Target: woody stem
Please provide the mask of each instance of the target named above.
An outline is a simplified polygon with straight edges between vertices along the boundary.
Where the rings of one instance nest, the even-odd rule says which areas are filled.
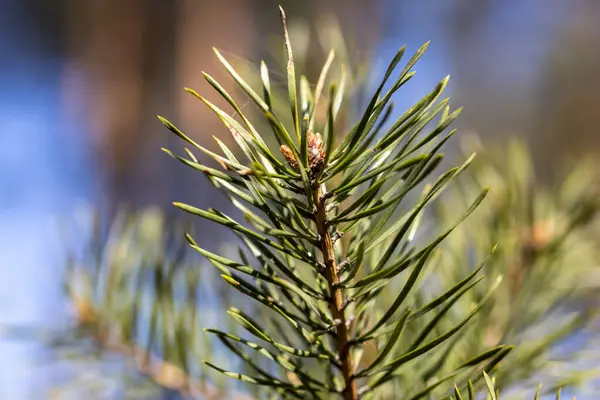
[[[325,203],[321,187],[314,188],[313,198],[317,206],[315,214],[315,218],[317,229],[320,239],[319,246],[324,258],[325,269],[324,274],[328,284],[330,296],[329,297],[329,306],[334,320],[338,321],[336,332],[336,341],[338,349],[344,382],[344,387],[342,395],[345,400],[358,400],[358,395],[357,386],[353,376],[353,361],[349,342],[350,334],[345,314],[343,290],[338,286],[339,282],[339,278],[334,251],[332,238],[327,228],[327,217],[325,207]]]

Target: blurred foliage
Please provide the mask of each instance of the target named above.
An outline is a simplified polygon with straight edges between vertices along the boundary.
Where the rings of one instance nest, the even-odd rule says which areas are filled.
[[[52,344],[54,348],[63,351],[77,342],[82,355],[88,353],[99,362],[103,362],[102,356],[105,352],[119,354],[129,361],[130,374],[138,378],[129,382],[117,381],[124,389],[127,398],[148,398],[148,393],[161,394],[163,388],[188,396],[202,394],[203,398],[223,398],[225,387],[219,377],[207,384],[205,370],[199,367],[198,361],[203,357],[214,356],[211,343],[199,328],[209,319],[212,308],[219,304],[219,298],[227,298],[211,286],[212,278],[203,278],[203,269],[190,259],[187,242],[183,241],[182,231],[191,229],[191,224],[183,220],[167,222],[160,209],[151,208],[137,212],[121,210],[108,227],[97,211],[91,211],[81,224],[88,229],[87,243],[80,256],[73,256],[67,270],[65,289],[74,311],[77,337],[91,339],[80,344],[77,340]],[[242,399],[248,396],[239,394],[231,398]],[[141,395],[135,394],[144,389]]]
[[[511,388],[542,381],[549,387],[578,386],[583,391],[600,372],[597,367],[600,357],[594,338],[597,334],[600,252],[597,245],[600,236],[597,164],[591,160],[578,162],[561,184],[548,188],[536,179],[526,145],[519,141],[492,146],[487,153],[475,137],[469,137],[462,143],[466,153],[478,152],[478,158],[455,187],[444,194],[431,214],[424,218],[424,224],[431,226],[448,226],[452,224],[456,208],[465,208],[482,183],[490,183],[491,189],[486,204],[480,208],[447,239],[436,259],[422,277],[420,290],[415,292],[412,301],[417,307],[434,299],[437,293],[472,272],[473,261],[485,257],[491,247],[498,243],[496,252],[485,265],[483,283],[466,292],[449,308],[441,308],[439,314],[429,320],[418,320],[406,326],[406,337],[417,337],[426,325],[434,335],[439,335],[459,322],[465,312],[487,295],[487,287],[498,285],[489,301],[461,335],[449,344],[443,357],[411,365],[399,372],[401,382],[428,381],[440,382],[433,377],[453,376],[451,366],[468,355],[474,356],[483,350],[505,343],[515,345],[515,349],[506,357],[494,376],[500,388]],[[392,282],[383,289],[390,299],[401,287]],[[516,392],[515,398],[521,398],[522,392]],[[385,312],[386,301],[379,313]],[[409,341],[405,346],[415,346]]]

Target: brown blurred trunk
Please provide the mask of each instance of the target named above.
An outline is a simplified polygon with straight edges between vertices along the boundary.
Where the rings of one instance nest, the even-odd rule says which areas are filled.
[[[237,86],[217,59],[213,51],[213,47],[217,48],[226,55],[233,54],[237,57],[247,58],[254,53],[255,35],[253,29],[248,0],[229,0],[225,2],[217,0],[182,0],[178,2],[175,50],[176,59],[175,70],[175,112],[172,120],[188,134],[200,143],[214,150],[218,150],[212,135],[219,137],[228,147],[234,142],[230,133],[215,114],[199,100],[184,91],[185,86],[191,88],[227,112],[233,112],[232,108],[221,97],[205,80],[202,71],[206,72],[216,79],[235,99],[244,98],[237,93]],[[187,189],[186,196],[193,196],[194,205],[215,206],[215,192],[211,190],[201,190],[209,185],[205,180],[199,180],[197,172],[176,163],[172,179],[176,187],[184,188],[194,188],[192,193]],[[203,162],[210,164],[213,160],[191,148]],[[173,147],[178,150],[182,148],[181,140],[177,140]],[[190,186],[189,182],[200,182]],[[236,150],[238,146],[232,145],[232,149]],[[172,159],[167,162],[175,164]],[[240,106],[245,102],[239,101]]]
[[[127,191],[127,172],[131,167],[132,155],[136,149],[136,135],[142,110],[143,92],[143,67],[144,33],[147,11],[142,0],[133,0],[125,2],[117,0],[70,1],[66,8],[68,29],[67,38],[69,58],[64,77],[66,108],[75,114],[83,114],[91,133],[93,146],[98,156],[99,163],[107,169],[106,176],[109,195],[124,196]]]
[[[200,102],[185,92],[184,87],[193,88],[222,108],[229,110],[225,101],[220,99],[218,95],[206,82],[202,74],[203,70],[209,73],[230,93],[235,93],[236,85],[219,63],[212,49],[214,47],[238,57],[247,58],[254,52],[253,27],[247,0],[229,0],[225,2],[217,0],[202,1],[194,0],[181,0],[179,4],[176,32],[176,79],[177,95],[176,99],[177,119],[184,126],[192,127],[191,134],[201,140],[212,139],[212,135],[222,136],[227,132],[216,115]]]
[[[178,185],[173,176],[190,177],[160,151],[160,147],[176,143],[156,119],[156,114],[165,115],[201,141],[219,132],[217,120],[196,100],[184,94],[183,87],[188,85],[206,93],[207,85],[203,83],[202,70],[215,63],[211,47],[216,46],[243,56],[251,51],[252,30],[248,22],[246,0],[219,1],[215,0],[185,0],[175,3],[146,2],[141,0],[95,0],[81,1],[71,0],[66,6],[68,62],[63,79],[66,111],[75,116],[81,115],[91,133],[94,153],[99,170],[100,188],[105,195],[102,200],[112,207],[123,202],[166,204],[173,200],[173,192],[182,187],[188,189],[199,185]],[[215,78],[221,78],[225,75],[220,68]],[[232,90],[231,85],[224,83],[225,89]]]
[[[557,164],[556,159],[565,155],[600,154],[600,114],[596,111],[600,105],[600,78],[598,72],[600,61],[600,50],[598,46],[600,39],[600,29],[598,23],[600,12],[600,3],[592,0],[578,2],[575,14],[558,33],[554,43],[542,65],[540,73],[536,125],[538,134],[535,146],[539,153],[538,160],[544,171]]]

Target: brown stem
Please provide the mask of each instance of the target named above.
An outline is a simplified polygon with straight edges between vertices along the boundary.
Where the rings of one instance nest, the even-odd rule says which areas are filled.
[[[325,203],[321,189],[318,186],[313,193],[314,201],[317,206],[315,218],[318,233],[320,237],[319,245],[324,258],[325,270],[325,276],[327,280],[330,294],[329,305],[332,313],[333,319],[338,321],[336,332],[336,339],[345,386],[342,395],[345,400],[358,400],[358,393],[356,383],[353,377],[353,361],[349,343],[349,331],[345,315],[343,294],[341,288],[337,287],[339,280],[333,245],[333,241],[327,227],[327,219],[325,207]]]

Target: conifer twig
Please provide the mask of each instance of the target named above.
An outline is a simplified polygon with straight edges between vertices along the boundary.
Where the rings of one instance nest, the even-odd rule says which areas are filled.
[[[343,396],[345,400],[358,400],[357,386],[353,376],[354,366],[349,342],[350,338],[345,312],[345,301],[343,295],[342,288],[338,286],[340,282],[335,257],[332,239],[328,229],[328,224],[324,198],[319,185],[314,191],[313,197],[317,205],[315,214],[315,218],[317,229],[320,239],[320,247],[326,267],[324,273],[328,283],[330,296],[329,301],[329,306],[334,320],[339,320],[336,330],[336,338],[339,356],[342,367],[342,371],[344,382]]]

